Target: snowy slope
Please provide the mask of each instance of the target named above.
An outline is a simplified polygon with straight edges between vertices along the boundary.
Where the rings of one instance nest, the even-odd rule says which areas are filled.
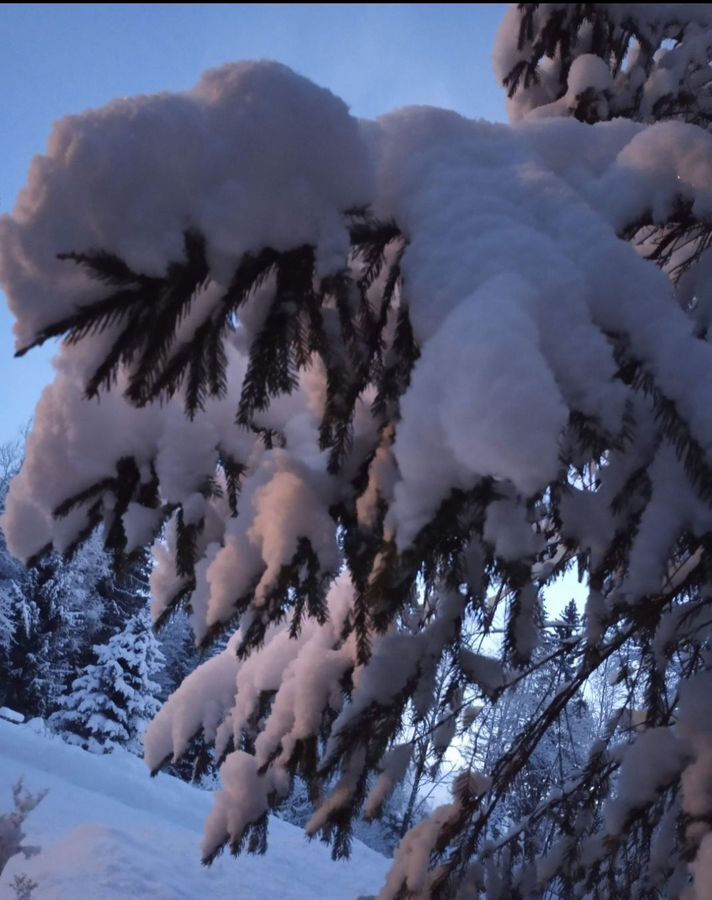
[[[48,787],[49,793],[26,821],[26,843],[42,845],[41,854],[29,860],[15,856],[1,877],[0,899],[13,898],[10,883],[17,872],[27,872],[39,885],[32,900],[124,900],[144,897],[153,900],[271,900],[355,900],[359,895],[376,893],[383,882],[388,860],[355,841],[350,862],[333,863],[325,846],[307,840],[302,831],[277,819],[271,820],[269,848],[266,857],[220,857],[209,870],[199,864],[199,848],[203,825],[213,802],[211,795],[163,774],[151,780],[143,761],[120,750],[108,756],[91,755],[52,736],[39,735],[29,727],[0,720],[0,813],[9,810],[12,786],[21,775],[32,793]]]

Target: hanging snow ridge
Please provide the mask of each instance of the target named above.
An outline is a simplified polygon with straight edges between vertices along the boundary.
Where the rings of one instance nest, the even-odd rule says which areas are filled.
[[[503,688],[506,682],[506,675],[499,660],[482,654],[474,653],[464,648],[460,652],[459,662],[464,673],[471,682],[477,685],[485,696],[491,699]]]
[[[4,248],[0,276],[18,316],[17,347],[29,344],[38,329],[73,309],[92,286],[78,269],[56,260],[57,253],[98,248],[118,254],[131,267],[148,275],[161,275],[170,262],[181,259],[185,227],[194,227],[205,233],[209,246],[212,277],[225,285],[242,253],[269,245],[281,250],[309,242],[320,248],[321,265],[326,273],[341,265],[349,240],[340,212],[372,200],[372,180],[356,122],[340,99],[275,62],[245,62],[209,71],[191,92],[117,100],[101,109],[61,119],[51,136],[47,154],[36,158],[13,215],[0,222],[0,240]]]

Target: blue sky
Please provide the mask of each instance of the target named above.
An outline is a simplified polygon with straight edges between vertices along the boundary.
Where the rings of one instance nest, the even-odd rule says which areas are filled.
[[[22,6],[9,4],[0,7],[0,74],[5,130],[0,178],[0,213],[11,212],[33,156],[44,151],[53,122],[67,114],[99,106],[116,97],[191,88],[205,69],[240,59],[276,58],[342,97],[357,116],[372,117],[404,105],[421,104],[444,106],[471,117],[505,121],[504,94],[493,76],[490,57],[496,31],[507,6],[503,4],[457,5],[334,4],[330,5],[106,5]],[[0,294],[0,382],[3,386],[0,419],[0,442],[13,438],[29,419],[43,387],[51,378],[52,347],[39,349],[20,360],[13,360],[12,320],[4,299]]]

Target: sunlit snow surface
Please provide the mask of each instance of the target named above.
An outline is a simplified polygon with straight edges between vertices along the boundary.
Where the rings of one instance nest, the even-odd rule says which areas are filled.
[[[200,843],[204,821],[212,805],[212,795],[163,774],[151,780],[141,759],[119,750],[107,756],[93,755],[53,737],[40,736],[29,727],[0,720],[0,812],[7,812],[11,804],[11,787],[21,776],[31,793],[47,788],[50,792],[26,820],[26,844],[41,845],[41,854],[28,860],[15,856],[0,878],[0,899],[13,898],[11,883],[15,874],[27,872],[38,884],[32,900],[198,900],[203,897],[219,900],[306,900],[313,898],[355,900],[360,895],[376,893],[384,879],[388,860],[354,840],[351,860],[337,863],[330,859],[328,848],[316,842],[309,843],[301,830],[278,819],[271,819],[269,856],[220,857],[210,868],[200,866]]]

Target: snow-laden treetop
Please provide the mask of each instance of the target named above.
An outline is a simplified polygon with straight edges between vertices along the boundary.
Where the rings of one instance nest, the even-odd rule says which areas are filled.
[[[206,642],[226,627],[237,629],[227,651],[198,670],[170,700],[146,741],[147,760],[155,769],[202,728],[226,755],[221,794],[205,840],[208,859],[226,842],[259,848],[266,810],[288,792],[290,774],[341,776],[308,827],[348,831],[349,816],[364,801],[369,773],[380,769],[392,784],[402,773],[403,752],[392,755],[406,703],[427,711],[438,661],[457,652],[461,619],[482,610],[489,582],[506,585],[510,661],[525,663],[537,641],[538,591],[576,556],[592,577],[588,616],[591,644],[667,584],[669,559],[682,534],[698,538],[712,530],[712,348],[698,330],[711,306],[709,263],[700,262],[685,283],[697,317],[688,315],[669,276],[620,238],[643,226],[665,226],[684,213],[699,223],[712,219],[712,135],[675,120],[648,126],[622,119],[591,126],[568,118],[524,120],[512,126],[473,122],[446,110],[418,107],[359,122],[335,96],[276,63],[229,65],[207,74],[191,92],[123,100],[58,123],[45,156],[36,158],[14,213],[0,220],[0,280],[15,314],[18,350],[64,333],[55,380],[40,400],[22,471],[12,484],[3,523],[12,552],[27,561],[51,545],[66,552],[103,522],[109,545],[120,554],[154,540],[153,614],[160,622],[178,602],[189,602],[197,640]],[[396,868],[383,897],[422,882],[431,849],[441,851],[472,823],[471,810],[490,782],[482,778],[431,822]],[[595,492],[568,476],[593,462],[601,467]],[[455,690],[469,684],[465,665],[447,699],[447,715],[460,714]],[[619,555],[611,553],[622,530],[632,536]]]
[[[594,122],[620,115],[648,122],[673,117],[707,126],[712,122],[712,75],[710,71],[712,4],[597,4],[533,3],[511,5],[498,32],[493,55],[496,74],[509,91],[508,112],[513,119],[573,115],[580,120]]]

